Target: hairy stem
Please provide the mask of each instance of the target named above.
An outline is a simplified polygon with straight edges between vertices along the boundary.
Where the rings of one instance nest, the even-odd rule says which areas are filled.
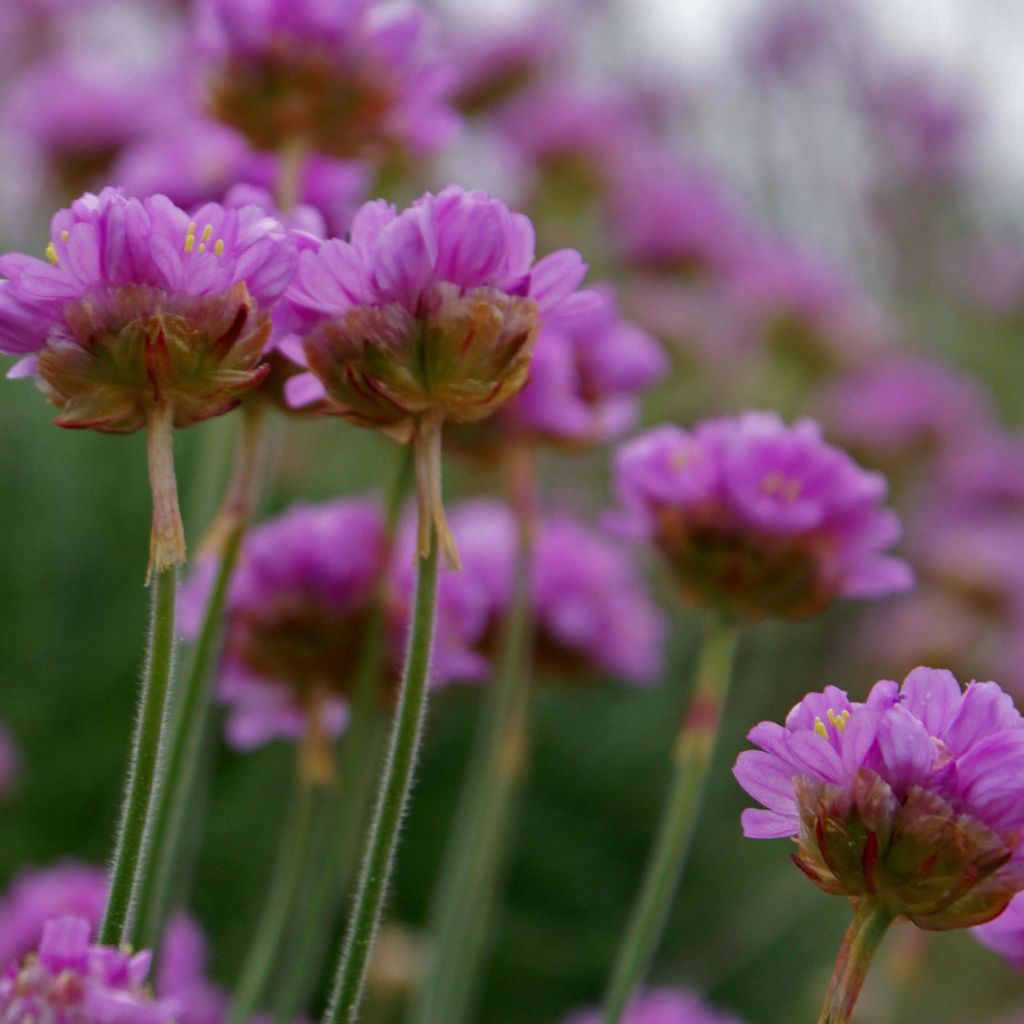
[[[164,754],[166,726],[172,688],[175,641],[176,568],[172,566],[157,573],[152,589],[149,643],[143,679],[141,701],[133,739],[131,760],[111,873],[108,899],[98,938],[103,945],[133,944],[132,918],[137,894],[144,887],[150,864],[150,851],[148,823],[150,810],[159,799],[163,779],[160,769]]]
[[[379,925],[391,877],[401,824],[412,786],[426,714],[438,579],[438,540],[431,529],[427,554],[418,558],[415,601],[405,667],[378,799],[370,827],[363,863],[330,1004],[324,1019],[326,1024],[354,1024],[358,1019],[371,952]]]

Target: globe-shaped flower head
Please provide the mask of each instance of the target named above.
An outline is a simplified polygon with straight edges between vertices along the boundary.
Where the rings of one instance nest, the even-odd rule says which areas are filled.
[[[656,428],[622,447],[616,461],[617,489],[626,512],[618,518],[620,527],[654,542],[666,557],[681,591],[692,603],[713,607],[730,617],[753,621],[772,616],[796,618],[814,615],[835,598],[877,596],[906,589],[912,581],[908,565],[882,553],[900,534],[896,514],[882,507],[887,488],[882,476],[862,470],[844,453],[824,441],[816,424],[806,419],[788,427],[773,413],[746,413],[734,418],[705,421],[691,433],[671,426]]]
[[[343,500],[321,505],[299,505],[253,529],[247,536],[228,598],[226,631],[219,677],[219,696],[232,708],[227,727],[230,741],[239,748],[251,748],[276,737],[304,740],[304,769],[311,780],[325,784],[331,777],[330,739],[342,730],[366,621],[383,571],[386,548],[382,514],[374,501]],[[215,567],[204,563],[182,594],[182,623],[186,633],[198,632]]]
[[[427,19],[420,8],[362,0],[202,0],[197,11],[198,46],[207,60],[209,107],[214,116],[240,130],[257,149],[280,150],[296,145],[330,156],[383,159],[395,151],[432,149],[449,137],[459,122],[446,97],[454,84],[454,69],[426,54]]]
[[[534,232],[529,220],[481,192],[466,192],[454,185],[435,195],[427,194],[401,213],[384,202],[367,203],[356,216],[349,240],[329,240],[316,252],[304,252],[288,296],[303,327],[305,360],[328,397],[328,409],[360,425],[380,427],[395,435],[416,440],[422,553],[428,551],[431,520],[450,563],[457,564],[455,545],[445,523],[440,493],[440,428],[445,421],[469,423],[487,418],[525,385],[534,343],[546,317],[565,316],[575,303],[590,301],[574,294],[586,270],[580,255],[565,249],[534,263]],[[300,376],[292,383],[295,398],[316,396],[300,393],[306,381]]]
[[[267,372],[259,363],[270,328],[270,307],[283,292],[295,267],[295,248],[284,228],[255,205],[232,210],[210,203],[190,215],[161,195],[138,201],[108,187],[98,195],[87,194],[53,217],[47,261],[13,252],[0,261],[0,353],[30,356],[13,372],[34,373],[42,391],[59,412],[58,425],[125,434],[146,426],[150,433],[150,473],[155,501],[150,568],[159,571],[185,559],[171,455],[171,426],[184,427],[230,410]]]
[[[1024,721],[1009,696],[994,682],[972,683],[964,690],[949,672],[918,667],[900,684],[888,680],[875,684],[865,703],[852,702],[835,686],[809,695],[791,711],[784,725],[763,721],[748,736],[761,750],[742,752],[733,771],[738,781],[764,808],[744,811],[742,828],[749,838],[797,837],[796,864],[825,892],[876,902],[892,916],[904,916],[926,930],[972,926],[993,919],[1024,886],[1024,861],[1018,843],[1024,823]]]
[[[164,1024],[174,1019],[179,1008],[174,1001],[155,999],[145,985],[152,955],[146,951],[131,955],[112,947],[89,944],[90,926],[86,920],[69,916],[55,918],[46,924],[37,953],[10,964],[0,980],[0,1020],[7,1024],[32,1024],[49,1020],[57,1024],[94,1024],[98,1021],[116,1021],[122,1024]]]

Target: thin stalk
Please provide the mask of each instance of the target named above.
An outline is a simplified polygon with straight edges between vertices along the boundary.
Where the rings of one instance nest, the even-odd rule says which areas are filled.
[[[325,962],[330,929],[342,895],[348,888],[358,862],[360,830],[366,819],[372,794],[373,770],[383,749],[385,721],[380,709],[380,695],[386,648],[385,580],[382,575],[363,633],[353,688],[348,728],[339,741],[338,772],[339,783],[327,828],[327,849],[293,918],[288,969],[278,980],[274,1020],[287,1024],[304,1009]],[[412,449],[405,445],[385,503],[385,551],[390,551],[397,529],[401,509],[413,477]]]
[[[695,689],[674,750],[674,771],[655,843],[627,930],[619,950],[604,1003],[603,1024],[619,1024],[631,995],[643,981],[660,938],[685,862],[698,815],[705,782],[717,741],[722,710],[726,700],[738,634],[737,626],[716,620],[710,625],[698,662]]]
[[[279,211],[284,214],[291,213],[298,204],[302,194],[302,184],[303,174],[310,149],[305,139],[300,134],[287,139],[279,154],[279,162],[277,180],[275,184],[275,200]]]
[[[149,645],[143,679],[142,696],[133,739],[131,761],[111,872],[108,899],[98,938],[99,943],[110,945],[131,943],[133,910],[137,893],[143,888],[149,865],[148,821],[150,808],[158,797],[162,779],[160,769],[164,753],[166,725],[172,688],[175,640],[176,567],[172,566],[157,573],[152,589]]]
[[[424,982],[413,1002],[407,1020],[412,1024],[460,1024],[467,1019],[477,990],[483,958],[497,905],[515,810],[523,776],[529,728],[529,674],[534,644],[534,625],[530,604],[533,519],[532,466],[528,458],[512,461],[513,493],[519,527],[515,578],[511,602],[505,620],[494,676],[485,693],[475,744],[466,772],[430,915],[431,949]]]
[[[378,799],[370,828],[360,877],[330,1003],[324,1019],[325,1024],[354,1024],[358,1019],[372,947],[377,933],[391,876],[401,823],[408,802],[426,715],[438,578],[438,540],[431,529],[427,554],[418,557],[416,591],[412,624],[398,705],[394,719]]]
[[[882,940],[894,918],[891,912],[871,899],[862,899],[854,908],[854,916],[838,954],[833,974],[818,1024],[848,1024],[854,1007],[872,961]]]
[[[143,947],[158,948],[175,878],[180,876],[186,820],[193,801],[207,733],[215,664],[219,651],[226,599],[255,499],[265,439],[264,415],[258,407],[243,409],[234,473],[223,504],[203,548],[215,548],[218,562],[214,584],[208,598],[190,667],[172,723],[166,783],[150,823],[154,854],[154,869],[140,892],[138,925],[135,931]]]
[[[285,821],[268,895],[233,998],[228,1024],[246,1024],[253,1015],[281,946],[290,916],[308,870],[315,821],[324,790],[310,783],[303,769],[300,754],[289,812]]]

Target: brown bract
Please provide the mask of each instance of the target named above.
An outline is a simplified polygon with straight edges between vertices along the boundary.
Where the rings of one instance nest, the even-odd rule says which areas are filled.
[[[1017,839],[1008,840],[969,815],[959,814],[937,794],[914,786],[901,803],[887,783],[869,769],[861,769],[850,794],[840,788],[806,778],[797,779],[796,792],[801,812],[801,825],[794,862],[825,892],[854,898],[871,897],[895,915],[904,916],[923,929],[942,930],[976,926],[997,916],[1024,882],[1020,869],[1009,865]]]
[[[267,314],[256,311],[244,282],[221,294],[199,298],[171,297],[159,290],[143,286],[128,286],[112,291],[101,306],[87,299],[70,306],[65,315],[71,336],[50,339],[38,355],[38,371],[44,393],[59,410],[58,425],[125,434],[146,426],[156,406],[170,408],[174,427],[184,427],[229,411],[246,392],[260,384],[268,369],[259,363],[271,323]]]

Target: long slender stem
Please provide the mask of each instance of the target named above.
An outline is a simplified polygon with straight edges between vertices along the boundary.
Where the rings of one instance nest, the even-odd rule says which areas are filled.
[[[275,185],[275,200],[280,212],[284,214],[291,213],[298,204],[302,194],[303,173],[310,151],[310,147],[302,136],[295,135],[287,139],[279,154],[278,176]]]
[[[292,1021],[305,1006],[325,961],[330,928],[343,893],[348,889],[358,861],[360,829],[366,819],[372,795],[373,769],[383,752],[385,718],[379,709],[386,640],[385,579],[381,579],[361,639],[360,653],[353,686],[348,728],[340,740],[338,763],[339,787],[327,827],[327,849],[293,918],[288,969],[277,981],[278,997],[275,1004],[275,1020],[283,1024]],[[397,530],[400,512],[413,477],[413,451],[404,445],[385,503],[385,551],[390,550]]]
[[[705,639],[698,664],[695,688],[674,752],[674,772],[656,840],[626,934],[620,947],[604,1004],[603,1024],[619,1024],[631,995],[643,980],[661,935],[675,891],[682,873],[699,811],[705,781],[716,746],[722,709],[726,699],[738,634],[736,626],[719,621],[712,623]]]
[[[165,785],[150,824],[154,854],[154,869],[140,892],[138,924],[134,930],[141,946],[157,949],[176,876],[181,877],[185,824],[194,796],[207,731],[215,662],[218,656],[226,599],[256,496],[265,438],[263,411],[247,408],[243,410],[233,477],[224,501],[203,547],[214,548],[218,562],[214,584],[208,599],[181,698],[172,721]]]
[[[159,794],[161,779],[160,766],[165,746],[165,731],[172,688],[175,640],[175,613],[177,570],[173,566],[158,572],[153,583],[149,645],[143,680],[142,697],[133,740],[131,762],[112,868],[108,900],[98,939],[103,944],[119,945],[130,941],[133,909],[136,895],[143,886],[149,868],[148,819],[150,809]]]
[[[369,832],[364,860],[330,1005],[324,1018],[325,1024],[355,1024],[358,1018],[372,946],[378,929],[391,876],[400,827],[411,789],[426,713],[438,580],[438,539],[431,529],[429,548],[425,555],[418,558],[415,602],[405,668],[378,800]]]
[[[511,602],[506,616],[494,677],[486,691],[475,743],[467,770],[430,915],[431,951],[424,982],[409,1012],[409,1024],[461,1024],[468,1016],[475,995],[490,928],[496,908],[512,824],[524,770],[529,727],[529,677],[534,641],[534,626],[530,604],[533,521],[532,464],[527,452],[525,460],[513,458],[511,471],[518,525],[516,571]]]
[[[837,958],[833,974],[818,1024],[849,1024],[850,1017],[874,956],[893,919],[892,913],[871,899],[863,899],[855,907],[853,920],[847,932]]]
[[[300,755],[290,808],[282,832],[272,880],[243,970],[236,988],[227,1024],[245,1024],[251,1018],[278,955],[290,916],[308,870],[314,827],[323,794],[322,788],[311,784],[303,769]]]

